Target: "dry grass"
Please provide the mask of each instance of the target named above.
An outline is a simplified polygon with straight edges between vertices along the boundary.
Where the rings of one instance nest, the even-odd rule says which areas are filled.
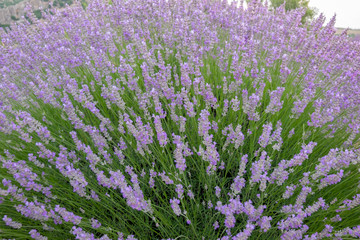
[[[349,36],[351,34],[360,35],[360,29],[349,29],[348,32]],[[336,31],[337,34],[341,34],[344,30],[347,30],[344,28],[337,28]]]

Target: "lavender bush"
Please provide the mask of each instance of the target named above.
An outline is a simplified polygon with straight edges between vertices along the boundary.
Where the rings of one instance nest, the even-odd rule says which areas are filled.
[[[325,26],[322,15],[308,25],[301,24],[303,9],[286,12],[283,5],[274,12],[256,0],[245,7],[216,0],[112,0],[108,2],[95,0],[84,11],[79,2],[67,9],[43,15],[45,20],[40,22],[29,11],[28,16],[31,22],[13,26],[11,31],[1,33],[0,56],[0,236],[5,239],[220,239],[351,239],[360,237],[360,151],[359,147],[360,109],[360,44],[342,35],[335,35],[334,18]]]

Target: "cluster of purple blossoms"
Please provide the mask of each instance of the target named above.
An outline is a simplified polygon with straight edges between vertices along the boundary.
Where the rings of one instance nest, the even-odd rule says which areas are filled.
[[[32,239],[39,240],[47,240],[49,239],[45,236],[42,236],[36,229],[32,229],[29,233]]]
[[[301,21],[304,8],[287,12],[284,5],[272,10],[259,0],[229,4],[219,0],[91,0],[87,6],[79,1],[61,10],[54,8],[42,12],[43,20],[39,22],[28,6],[26,17],[6,30],[0,29],[0,201],[0,236],[8,238],[57,239],[177,239],[183,237],[190,239],[335,239],[360,238],[360,220],[354,216],[360,216],[360,64],[360,43],[346,38],[346,33],[335,35],[335,17],[326,24],[323,15],[305,23]]]
[[[12,220],[11,218],[7,217],[7,215],[5,215],[2,219],[5,223],[6,225],[16,229],[20,229],[22,226],[22,224],[18,222]]]

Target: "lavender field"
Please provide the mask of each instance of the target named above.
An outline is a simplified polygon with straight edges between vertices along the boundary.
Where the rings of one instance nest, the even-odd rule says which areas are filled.
[[[94,0],[84,9],[79,1],[62,10],[52,9],[53,13],[43,13],[41,22],[31,11],[27,13],[28,20],[13,26],[8,32],[0,28],[0,239],[26,239],[47,240],[141,239],[235,240],[360,239],[360,41],[354,41],[345,34],[335,34],[335,17],[326,25],[323,15],[308,23],[302,23],[303,9],[288,11],[282,6],[273,11],[267,5],[254,0],[245,7],[243,0],[239,6],[218,0]]]

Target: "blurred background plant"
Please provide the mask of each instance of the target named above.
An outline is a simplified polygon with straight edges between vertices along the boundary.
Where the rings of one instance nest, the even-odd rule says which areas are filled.
[[[304,8],[305,10],[305,12],[302,18],[302,23],[304,23],[314,18],[318,12],[318,9],[309,6],[309,4],[310,0],[268,0],[270,3],[270,7],[273,9],[280,7],[281,5],[285,3],[285,7],[286,11],[294,10],[300,8]],[[252,0],[246,0],[247,4],[248,3]],[[266,1],[264,0],[260,0],[264,3]]]

